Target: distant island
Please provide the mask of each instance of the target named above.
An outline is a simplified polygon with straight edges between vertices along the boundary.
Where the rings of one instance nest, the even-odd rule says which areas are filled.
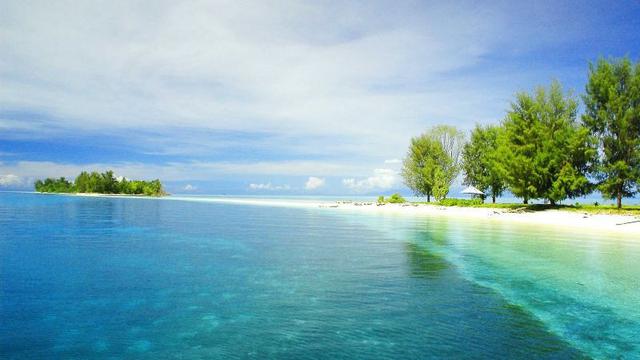
[[[167,195],[159,179],[150,181],[136,180],[129,180],[123,177],[115,178],[113,171],[110,170],[103,173],[95,172],[82,172],[77,176],[73,182],[68,180],[64,177],[56,178],[48,178],[44,180],[38,180],[34,183],[36,192],[47,193],[83,193],[106,194],[136,195],[153,196],[162,196]]]

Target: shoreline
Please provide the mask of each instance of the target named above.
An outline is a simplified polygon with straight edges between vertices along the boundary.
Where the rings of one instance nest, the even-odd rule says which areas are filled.
[[[514,212],[508,209],[496,208],[445,206],[426,204],[387,204],[379,206],[374,202],[330,201],[312,200],[268,199],[216,198],[166,197],[170,200],[177,200],[259,206],[269,206],[324,209],[328,211],[361,213],[418,217],[452,217],[460,219],[479,220],[487,220],[495,223],[527,225],[532,226],[543,226],[548,229],[556,229],[581,234],[596,232],[602,233],[626,235],[640,235],[640,216],[608,214],[592,214],[584,212],[552,209],[536,211]]]
[[[86,197],[96,197],[163,200],[217,203],[253,206],[265,206],[316,209],[341,212],[347,211],[374,214],[388,214],[417,217],[452,217],[462,220],[488,220],[495,223],[528,225],[560,229],[578,234],[582,234],[595,232],[625,235],[640,235],[640,216],[609,214],[591,214],[586,212],[552,209],[536,211],[515,212],[508,209],[500,208],[466,207],[433,205],[429,204],[386,204],[378,206],[375,202],[327,201],[308,199],[264,199],[254,198],[218,197],[162,196],[160,197],[133,195],[81,193],[61,193],[56,195]]]
[[[380,206],[374,205],[355,205],[355,203],[347,204],[337,204],[336,210],[349,210],[383,214],[396,214],[404,216],[447,217],[453,217],[463,220],[485,220],[493,223],[526,225],[533,226],[544,226],[546,230],[551,229],[556,229],[564,231],[569,231],[576,234],[585,234],[594,232],[625,235],[640,235],[640,216],[609,214],[592,214],[585,212],[551,209],[536,211],[513,212],[508,209],[496,208],[445,206],[425,204],[416,205],[388,204]]]

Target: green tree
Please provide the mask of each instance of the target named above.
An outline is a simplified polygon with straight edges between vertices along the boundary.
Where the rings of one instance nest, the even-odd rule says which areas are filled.
[[[44,180],[36,180],[34,184],[36,191],[43,192],[48,192],[67,193],[71,192],[92,193],[121,194],[129,194],[153,196],[161,196],[166,194],[159,179],[147,181],[136,180],[130,181],[124,178],[119,182],[115,177],[113,171],[110,170],[103,173],[94,172],[90,173],[83,171],[76,178],[74,184],[63,177],[58,179],[48,178]]]
[[[435,182],[435,174],[440,162],[445,158],[445,154],[440,143],[427,134],[413,138],[407,155],[404,160],[401,174],[406,185],[418,196],[426,196],[428,202],[430,202]]]
[[[102,192],[110,194],[119,192],[118,191],[118,184],[115,178],[113,171],[109,170],[99,175],[101,179],[101,182]]]
[[[75,192],[75,188],[73,183],[70,182],[64,177],[57,178],[59,179],[48,178],[43,181],[41,180],[36,180],[34,184],[36,191],[40,192],[55,193],[64,193]]]
[[[554,81],[547,91],[538,90],[537,99],[538,104],[541,108],[541,121],[543,141],[541,150],[542,154],[537,163],[543,171],[542,178],[541,197],[548,199],[552,205],[567,198],[586,195],[593,190],[593,185],[586,176],[595,163],[597,152],[594,138],[590,135],[588,130],[577,121],[577,100],[570,94],[565,94],[559,82]]]
[[[640,180],[640,63],[633,64],[629,58],[608,60],[602,59],[589,65],[589,77],[584,97],[585,111],[582,120],[592,133],[597,136],[600,156],[593,173],[598,181],[598,188],[605,198],[616,199],[618,208],[622,208],[622,197],[632,196],[637,193]]]
[[[515,195],[523,198],[525,205],[531,198],[544,198],[555,204],[559,201],[585,194],[591,191],[591,185],[586,175],[593,162],[596,153],[591,139],[587,131],[576,122],[577,103],[571,95],[564,93],[560,84],[555,80],[548,89],[539,87],[534,94],[518,93],[503,123],[504,131],[498,141],[501,147],[498,151],[501,166],[510,190]]]
[[[91,192],[89,188],[89,180],[90,178],[88,173],[84,171],[83,171],[76,177],[75,181],[76,189],[79,193],[84,193]]]
[[[462,156],[462,168],[464,175],[464,181],[465,185],[472,185],[485,193],[490,193],[492,197],[492,202],[495,203],[496,197],[501,195],[506,187],[504,170],[500,163],[501,156],[500,156],[498,140],[500,134],[501,128],[497,126],[488,126],[484,127],[477,125],[471,133],[470,141],[464,145]],[[484,195],[482,199],[484,202]]]
[[[426,133],[411,140],[411,144],[407,155],[404,160],[402,174],[405,183],[417,196],[426,196],[429,202],[434,195],[437,200],[443,200],[448,193],[450,185],[458,174],[460,169],[460,156],[463,144],[464,135],[453,126],[440,125],[434,127]]]

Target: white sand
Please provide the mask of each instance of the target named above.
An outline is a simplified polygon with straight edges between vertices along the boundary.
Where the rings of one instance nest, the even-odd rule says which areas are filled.
[[[414,216],[443,216],[461,219],[485,220],[500,223],[513,223],[536,226],[552,227],[570,231],[577,234],[603,233],[631,235],[637,235],[640,241],[640,217],[628,215],[592,214],[576,211],[550,210],[530,212],[512,212],[506,209],[455,207],[446,207],[435,205],[386,204],[381,206],[371,203],[340,201],[303,200],[291,199],[269,199],[218,197],[191,197],[170,196],[161,198],[135,197],[141,199],[160,199],[165,200],[222,203],[245,205],[308,208],[320,208],[333,211],[343,211]],[[128,197],[128,196],[89,194],[75,194],[79,196],[95,196]]]
[[[414,205],[386,204],[381,206],[371,205],[357,206],[353,204],[338,204],[337,209],[359,210],[368,212],[404,214],[414,216],[446,216],[461,219],[487,220],[492,222],[525,224],[534,226],[555,227],[577,233],[586,233],[599,232],[634,235],[638,235],[640,241],[640,217],[627,215],[591,214],[577,211],[553,210],[522,212],[514,212],[504,209],[457,207],[446,207],[434,205]]]

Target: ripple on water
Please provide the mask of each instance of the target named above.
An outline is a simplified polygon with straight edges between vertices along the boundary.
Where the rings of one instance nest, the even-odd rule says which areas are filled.
[[[600,242],[586,238],[578,247],[574,240],[508,227],[469,223],[454,219],[409,219],[397,216],[359,215],[317,210],[224,205],[175,201],[144,201],[125,199],[84,199],[27,195],[12,197],[0,193],[0,293],[13,295],[0,298],[2,313],[0,345],[0,359],[42,358],[54,354],[60,358],[174,358],[296,358],[330,359],[363,358],[372,359],[441,357],[516,358],[580,358],[584,351],[593,356],[614,354],[633,359],[639,354],[633,342],[640,327],[633,313],[637,303],[640,253],[633,243]]]

